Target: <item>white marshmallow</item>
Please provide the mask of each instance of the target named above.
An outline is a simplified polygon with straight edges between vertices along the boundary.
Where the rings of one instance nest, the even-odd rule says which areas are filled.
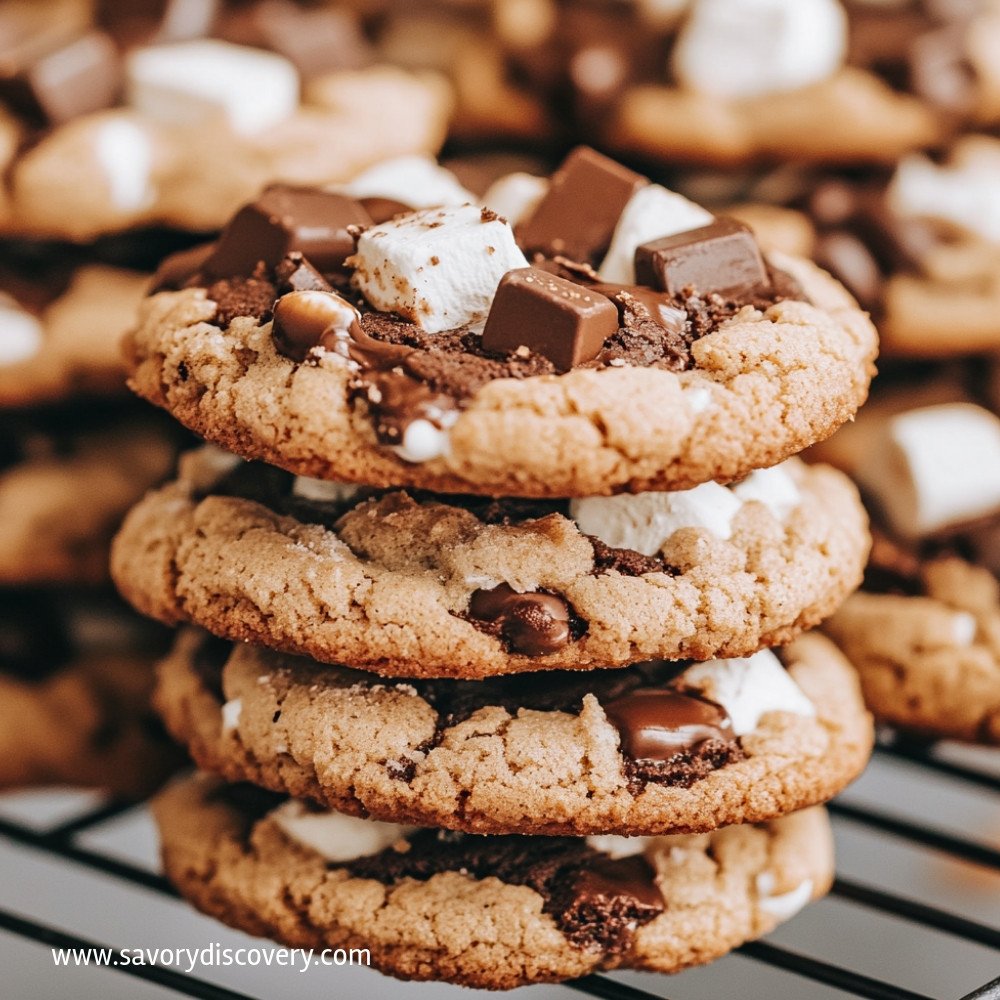
[[[877,498],[894,531],[905,537],[917,537],[1000,510],[1000,419],[983,408],[967,403],[952,403],[912,410],[884,421],[870,451],[856,471],[860,480]]]
[[[757,901],[758,908],[779,920],[787,920],[799,912],[811,901],[813,893],[813,881],[807,878],[792,890],[778,895],[773,894],[775,886],[775,878],[772,872],[759,873],[756,879]]]
[[[129,103],[150,118],[170,124],[189,125],[224,121],[238,134],[258,133],[285,120],[297,109],[299,100],[299,79],[297,71],[290,61],[276,54],[216,40],[194,40],[179,43],[141,48],[131,53],[126,62],[126,92]]]
[[[289,838],[316,852],[330,862],[339,863],[379,853],[413,834],[418,828],[354,817],[333,811],[311,812],[298,800],[290,800],[271,812],[269,816]]]
[[[383,161],[371,167],[335,190],[355,198],[383,198],[397,201],[414,209],[469,204],[476,201],[475,195],[463,187],[453,173],[438,164],[433,158],[417,155],[406,155]]]
[[[766,505],[777,520],[784,522],[791,513],[801,502],[801,494],[795,482],[789,474],[786,462],[770,468],[756,470],[740,483],[731,487],[732,492],[743,502],[757,501]]]
[[[709,699],[723,706],[729,715],[736,735],[741,736],[754,731],[765,713],[781,711],[813,718],[816,713],[815,707],[791,677],[771,650],[762,650],[750,657],[708,661],[688,668],[682,675],[684,683],[698,689]]]
[[[179,463],[180,478],[191,484],[194,491],[200,493],[208,492],[224,477],[243,462],[241,458],[215,445],[207,444],[181,455]]]
[[[798,89],[832,76],[844,60],[847,42],[847,18],[838,0],[697,0],[687,23],[681,29],[672,57],[673,72],[683,87],[722,98],[739,99]]]
[[[954,612],[951,619],[953,639],[956,645],[967,647],[973,645],[978,629],[978,623],[975,616],[967,612]]]
[[[511,226],[497,218],[485,218],[481,208],[469,205],[426,210],[409,214],[365,231],[360,237],[356,254],[347,260],[355,268],[354,283],[377,310],[395,311],[431,333],[485,323],[499,280],[507,271],[527,266],[527,261],[515,243]]]
[[[36,356],[42,348],[44,337],[44,332],[41,322],[34,316],[20,307],[14,299],[0,293],[0,366],[14,365]]]
[[[699,414],[706,411],[712,403],[712,398],[711,391],[705,387],[695,387],[683,389],[683,396],[694,413]]]
[[[683,528],[702,528],[722,539],[728,539],[732,533],[732,521],[742,503],[729,489],[711,481],[689,490],[661,493],[622,494],[610,497],[591,497],[572,500],[570,506],[571,515],[584,533],[595,536],[612,547],[631,549],[648,556],[657,554],[673,533]]]
[[[597,835],[585,838],[588,846],[607,855],[613,859],[619,859],[634,856],[644,853],[655,840],[656,838],[648,836],[634,836],[630,837],[614,835]]]
[[[529,216],[549,190],[550,183],[547,178],[539,177],[523,172],[514,172],[501,177],[490,186],[481,199],[482,204],[495,211],[503,217],[513,226]]]
[[[450,443],[449,429],[458,418],[457,412],[441,413],[438,419],[440,426],[426,419],[417,419],[408,424],[403,433],[402,444],[392,446],[392,450],[403,460],[413,463],[422,463],[448,454]]]
[[[222,727],[223,733],[230,733],[238,728],[242,709],[242,702],[240,698],[224,702],[221,713],[222,717]]]
[[[325,480],[301,476],[297,476],[293,482],[292,495],[308,500],[323,503],[340,503],[349,501],[355,497],[360,489],[359,485]]]
[[[108,195],[113,208],[122,212],[136,212],[148,207],[156,197],[152,180],[154,153],[151,139],[147,132],[132,122],[112,119],[102,123],[97,127],[94,137],[94,150],[97,161],[103,172],[108,188]]]
[[[631,284],[635,282],[634,258],[637,247],[652,240],[702,227],[711,223],[714,217],[711,213],[682,196],[659,185],[650,184],[641,188],[630,198],[618,220],[608,251],[598,271],[601,281]]]
[[[937,165],[924,155],[914,153],[901,161],[888,190],[889,205],[894,212],[904,217],[917,217],[943,220],[993,243],[1000,243],[1000,144],[990,145],[968,146],[966,155],[957,155],[952,163]]]

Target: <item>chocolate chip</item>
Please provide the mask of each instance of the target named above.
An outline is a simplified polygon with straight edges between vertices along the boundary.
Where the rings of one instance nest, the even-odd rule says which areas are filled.
[[[633,195],[649,182],[640,175],[587,147],[577,147],[568,157],[552,177],[550,189],[529,218],[518,227],[517,239],[525,253],[540,252],[548,256],[563,254],[575,260],[596,263],[607,249],[622,212]]]
[[[639,283],[661,289],[673,295],[681,294],[687,288],[702,294],[714,293],[737,301],[769,287],[768,273],[755,238],[749,227],[733,219],[719,218],[707,226],[665,237],[640,245],[635,252],[636,277]]]
[[[593,359],[602,349],[606,339],[618,330],[618,311],[608,298],[581,285],[558,277],[536,268],[529,267],[510,271],[501,279],[488,316],[482,337],[483,350],[500,353],[526,348],[531,352],[547,357],[559,371],[566,371],[583,362]]]
[[[542,592],[518,593],[505,583],[491,590],[476,590],[470,599],[468,615],[475,624],[484,626],[504,640],[513,652],[529,656],[544,656],[555,652],[567,645],[573,638],[570,607],[562,597]]]

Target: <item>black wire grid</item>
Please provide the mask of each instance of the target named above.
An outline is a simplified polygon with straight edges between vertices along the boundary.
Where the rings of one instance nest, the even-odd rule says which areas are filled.
[[[164,877],[75,843],[77,835],[122,814],[135,804],[111,802],[44,832],[19,823],[0,819],[0,837],[174,898],[178,895]],[[931,997],[765,941],[748,943],[737,951],[748,958],[868,1000],[1000,1000],[1000,976],[962,997]],[[832,895],[881,913],[1000,951],[1000,929],[840,876],[832,887]],[[873,810],[835,801],[828,806],[831,813],[902,842],[908,842],[993,871],[1000,871],[1000,850]],[[875,753],[911,762],[988,794],[1000,795],[1000,776],[935,758],[928,747],[898,740],[879,743]],[[172,989],[180,995],[205,1000],[250,1000],[254,998],[181,972],[154,965],[119,964],[108,968]],[[0,930],[55,948],[102,948],[108,946],[43,924],[0,907]],[[603,1000],[669,1000],[665,994],[654,994],[596,973],[563,985],[580,993]]]

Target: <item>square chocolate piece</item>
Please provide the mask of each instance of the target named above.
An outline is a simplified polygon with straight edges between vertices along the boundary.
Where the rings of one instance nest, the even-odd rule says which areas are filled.
[[[562,372],[597,356],[607,339],[617,331],[619,324],[618,309],[608,298],[585,287],[536,268],[530,267],[510,271],[501,279],[488,316],[482,337],[484,350],[507,353],[522,347],[547,358]]]
[[[345,258],[354,252],[355,242],[348,227],[371,225],[372,220],[361,204],[353,198],[313,188],[273,185],[265,190],[258,200],[240,209],[224,230],[205,269],[210,278],[251,277],[260,261],[272,269],[290,252],[298,251],[321,273],[342,271]]]
[[[715,294],[737,300],[769,287],[770,279],[756,240],[750,228],[732,218],[718,218],[709,225],[656,240],[639,246],[634,256],[637,282],[678,295],[688,288],[701,295]]]
[[[539,252],[548,256],[563,255],[575,261],[597,264],[609,245],[622,212],[633,195],[649,182],[644,177],[587,147],[577,147],[566,159],[552,177],[550,189],[529,218],[518,227],[517,239],[525,253]]]

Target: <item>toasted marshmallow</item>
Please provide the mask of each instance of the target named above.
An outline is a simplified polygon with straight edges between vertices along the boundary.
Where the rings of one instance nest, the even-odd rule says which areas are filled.
[[[381,198],[397,201],[413,209],[470,204],[476,201],[475,195],[463,187],[453,173],[440,165],[432,158],[418,155],[406,155],[383,161],[361,173],[345,184],[337,186],[336,190],[354,198]]]
[[[893,417],[882,423],[871,449],[857,469],[858,478],[874,495],[894,531],[904,537],[915,538],[1000,510],[1000,419],[983,408],[967,403],[954,403],[916,409]]]
[[[682,674],[683,682],[701,691],[705,697],[721,705],[729,715],[736,735],[741,736],[754,731],[764,715],[770,712],[781,711],[813,718],[816,713],[815,707],[802,691],[770,650],[762,650],[750,657],[708,661],[690,667]]]
[[[708,225],[714,218],[711,213],[682,196],[659,185],[650,184],[641,188],[629,199],[618,221],[607,253],[598,271],[601,281],[630,284],[635,282],[634,252],[640,245],[656,239]]]
[[[847,45],[847,17],[838,0],[696,0],[689,19],[680,31],[671,62],[674,74],[683,87],[721,98],[736,100],[797,89],[830,77],[842,65]]]
[[[355,268],[354,282],[375,309],[397,312],[431,334],[471,324],[481,327],[488,314],[499,281],[506,272],[529,264],[515,242],[511,226],[472,204],[413,212],[367,230],[359,237],[357,252],[346,262]]]
[[[630,549],[648,556],[658,553],[673,533],[684,528],[702,528],[722,539],[728,539],[732,533],[732,520],[742,503],[731,491],[713,481],[685,491],[646,493],[574,499],[570,505],[570,513],[583,532],[595,536],[612,547]]]
[[[290,800],[271,812],[269,816],[289,838],[321,855],[329,862],[340,863],[379,853],[413,834],[418,828],[354,817],[333,811],[311,812],[298,800]]]
[[[341,503],[349,501],[355,497],[361,488],[356,484],[352,484],[300,476],[296,476],[292,488],[292,494],[303,499],[321,503]]]
[[[813,884],[812,879],[806,879],[793,889],[782,894],[774,894],[776,880],[772,872],[762,872],[756,877],[757,902],[758,908],[779,920],[787,920],[802,910],[812,900]]]
[[[235,132],[243,134],[258,133],[286,119],[297,109],[299,100],[299,77],[293,63],[276,54],[216,40],[195,40],[141,48],[131,53],[126,62],[126,93],[129,104],[151,118],[168,124],[183,125],[224,122]]]
[[[550,183],[547,178],[539,177],[523,172],[514,172],[501,177],[490,186],[481,199],[482,204],[495,211],[504,218],[513,226],[529,216],[548,191]]]
[[[731,487],[732,491],[742,502],[757,501],[768,507],[776,519],[783,522],[801,502],[801,494],[798,487],[788,471],[789,461],[770,468],[757,470],[739,483]]]
[[[93,137],[95,158],[105,177],[110,203],[115,210],[128,213],[140,211],[152,204],[156,194],[153,181],[154,152],[150,135],[137,124],[123,119],[110,119],[97,126]]]
[[[656,838],[648,836],[634,836],[630,837],[615,835],[598,835],[585,837],[587,846],[604,853],[613,859],[619,859],[639,855],[646,851]]]
[[[43,345],[44,331],[41,323],[35,316],[21,308],[19,304],[10,296],[0,293],[0,366],[14,365],[30,359],[39,353]]]

